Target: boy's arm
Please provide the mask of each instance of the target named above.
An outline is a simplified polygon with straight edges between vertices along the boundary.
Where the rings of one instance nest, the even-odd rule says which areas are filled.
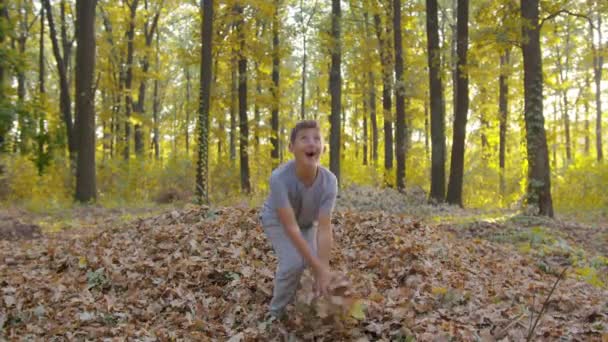
[[[333,232],[331,224],[331,214],[323,213],[319,215],[318,222],[318,233],[317,237],[318,251],[319,259],[325,266],[329,268],[329,262],[331,251],[333,244]]]
[[[277,209],[278,217],[287,235],[305,261],[311,268],[314,273],[317,274],[324,270],[325,266],[312,252],[302,235],[291,207],[285,207]]]
[[[318,250],[318,254],[321,261],[327,267],[329,267],[329,261],[333,244],[333,231],[331,221],[332,212],[334,208],[336,200],[338,188],[337,185],[337,179],[332,175],[328,188],[328,191],[323,196],[319,210],[318,223],[317,242]]]

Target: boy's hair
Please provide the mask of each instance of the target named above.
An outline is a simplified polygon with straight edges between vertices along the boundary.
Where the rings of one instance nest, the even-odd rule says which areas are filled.
[[[290,143],[292,144],[295,142],[296,138],[298,132],[305,129],[316,129],[320,130],[321,129],[319,124],[318,121],[314,120],[304,120],[300,121],[292,128],[290,138]]]

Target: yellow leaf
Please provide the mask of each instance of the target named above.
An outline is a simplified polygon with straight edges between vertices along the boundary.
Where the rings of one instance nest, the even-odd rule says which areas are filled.
[[[350,308],[349,313],[350,316],[358,320],[363,320],[366,318],[365,315],[363,302],[360,300],[356,300],[352,305]]]
[[[87,267],[88,261],[87,263],[87,258],[83,256],[80,256],[79,258],[78,267],[82,269]]]
[[[431,291],[433,295],[444,295],[446,294],[448,290],[446,288],[442,287],[433,287]]]

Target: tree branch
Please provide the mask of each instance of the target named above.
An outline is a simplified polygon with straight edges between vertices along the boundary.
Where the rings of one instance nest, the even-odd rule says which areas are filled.
[[[590,17],[585,14],[577,13],[564,9],[562,9],[558,11],[554,13],[553,13],[542,19],[539,25],[539,29],[544,23],[544,22],[552,19],[562,14],[566,14],[572,16],[584,19],[586,19],[593,28],[595,28]]]
[[[560,280],[564,277],[568,267],[567,267],[562,270],[562,271],[554,283],[552,288],[545,300],[538,315],[535,320],[533,325],[530,328],[526,341],[531,341],[535,329],[539,321],[543,314],[546,310],[548,306],[549,301]]]

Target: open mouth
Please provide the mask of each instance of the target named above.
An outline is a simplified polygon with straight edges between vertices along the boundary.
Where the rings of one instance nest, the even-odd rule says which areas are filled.
[[[310,158],[314,157],[316,154],[315,152],[306,152],[305,155]]]

